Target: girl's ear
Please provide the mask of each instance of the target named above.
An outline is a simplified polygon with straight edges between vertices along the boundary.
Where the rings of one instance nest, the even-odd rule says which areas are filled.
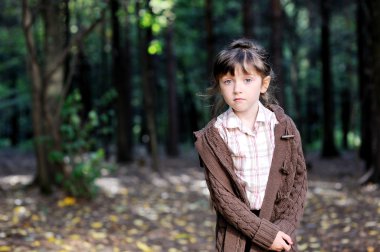
[[[261,87],[260,91],[261,93],[265,93],[269,87],[271,79],[271,77],[269,76],[265,76],[267,77],[263,78]]]

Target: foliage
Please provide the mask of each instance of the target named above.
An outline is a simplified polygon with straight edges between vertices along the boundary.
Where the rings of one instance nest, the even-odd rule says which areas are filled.
[[[57,179],[68,193],[74,196],[81,197],[92,197],[96,195],[97,191],[97,187],[94,181],[101,176],[103,171],[109,171],[113,167],[105,162],[105,153],[104,149],[99,147],[93,134],[96,134],[99,138],[103,136],[109,136],[112,131],[111,123],[113,114],[111,110],[100,115],[94,110],[90,111],[85,118],[82,114],[81,96],[78,90],[74,90],[74,92],[68,96],[62,110],[62,123],[61,130],[62,142],[61,151],[55,151],[50,153],[51,160],[64,164],[64,173],[58,175]],[[114,90],[106,93],[101,101],[109,102],[110,98],[114,97]]]
[[[178,98],[182,142],[192,142],[191,116],[195,116],[200,128],[209,118],[208,108],[195,94],[206,89],[209,82],[210,73],[206,66],[207,60],[205,18],[205,0],[150,0],[152,12],[146,11],[145,1],[120,1],[121,7],[118,16],[121,23],[121,41],[125,40],[125,33],[129,35],[132,65],[131,66],[133,118],[134,139],[135,143],[145,131],[141,84],[140,37],[141,30],[151,26],[154,36],[148,50],[154,56],[156,77],[155,83],[156,95],[156,117],[159,139],[162,143],[167,137],[167,90],[165,74],[166,68],[166,56],[165,33],[168,26],[172,21],[174,30],[174,40],[173,44],[176,58],[176,79]],[[317,147],[323,133],[321,129],[323,115],[321,109],[323,99],[321,89],[320,38],[320,27],[319,2],[292,0],[282,0],[285,29],[283,62],[286,98],[286,110],[293,118],[299,113],[298,123],[307,143]],[[24,94],[30,93],[26,67],[24,60],[26,50],[20,23],[21,9],[21,2],[8,0],[0,2],[0,9],[4,10],[0,15],[0,61],[0,145],[10,145],[9,135],[13,132],[8,121],[19,112],[20,142],[25,142],[31,139],[30,97]],[[358,135],[359,123],[359,87],[357,77],[356,21],[355,16],[356,2],[337,0],[332,3],[331,31],[332,67],[334,81],[337,118],[341,112],[340,105],[340,94],[343,88],[349,86],[353,104],[353,117],[351,124],[351,134]],[[99,97],[111,86],[112,39],[112,31],[108,11],[105,21],[91,33],[82,45],[89,67],[89,77],[92,98]],[[241,1],[214,1],[212,11],[215,52],[232,39],[240,37],[242,32]],[[102,1],[83,0],[69,2],[69,36],[72,37],[98,17],[101,9],[107,5]],[[271,28],[270,17],[271,6],[269,1],[260,0],[252,3],[254,16],[253,21],[254,38],[269,49]],[[43,23],[37,18],[34,27],[34,32],[39,50],[43,50]],[[299,108],[294,102],[294,90],[291,86],[293,82],[300,97]],[[17,95],[12,100],[12,105],[2,98],[14,91]],[[341,131],[338,117],[335,131]],[[78,79],[73,81],[73,86],[80,86]],[[32,1],[37,10],[39,1]],[[16,75],[16,85],[12,81]],[[197,113],[191,112],[194,107]]]

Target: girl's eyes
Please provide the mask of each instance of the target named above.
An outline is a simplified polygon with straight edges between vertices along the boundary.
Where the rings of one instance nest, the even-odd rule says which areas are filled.
[[[250,83],[254,80],[250,78],[248,78],[244,80],[245,82],[249,84]]]
[[[233,84],[233,80],[231,79],[227,79],[222,82],[222,83],[226,85],[230,85]],[[253,78],[246,78],[245,80],[244,78],[244,83],[249,84],[251,84],[253,82]]]
[[[232,80],[228,79],[226,80],[225,80],[222,82],[226,85],[228,85],[232,84]]]

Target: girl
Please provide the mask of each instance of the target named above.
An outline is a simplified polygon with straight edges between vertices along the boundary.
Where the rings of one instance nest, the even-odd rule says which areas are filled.
[[[276,105],[270,94],[269,89],[273,73],[268,61],[269,57],[263,49],[249,40],[240,39],[233,42],[217,55],[213,68],[213,83],[209,90],[209,94],[220,94],[222,98],[216,105],[216,111],[223,106],[223,101],[229,106],[228,110],[211,120],[206,127],[199,131],[195,132],[196,140],[195,146],[200,156],[201,164],[205,169],[205,177],[210,193],[211,200],[217,214],[216,233],[216,251],[236,252],[255,251],[297,251],[295,230],[302,216],[307,188],[306,167],[302,151],[300,135],[292,120],[285,114],[282,108]]]

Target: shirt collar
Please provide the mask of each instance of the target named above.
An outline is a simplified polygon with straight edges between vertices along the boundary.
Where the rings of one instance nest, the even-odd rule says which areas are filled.
[[[237,115],[234,112],[231,107],[225,112],[225,116],[223,119],[223,126],[226,128],[232,129],[233,128],[237,128],[241,131],[248,134],[252,135],[255,130],[255,129],[249,129],[243,125],[241,121]],[[266,118],[266,109],[259,100],[258,103],[258,111],[255,124],[255,128],[256,128],[257,124],[260,123],[264,123],[267,121]]]

